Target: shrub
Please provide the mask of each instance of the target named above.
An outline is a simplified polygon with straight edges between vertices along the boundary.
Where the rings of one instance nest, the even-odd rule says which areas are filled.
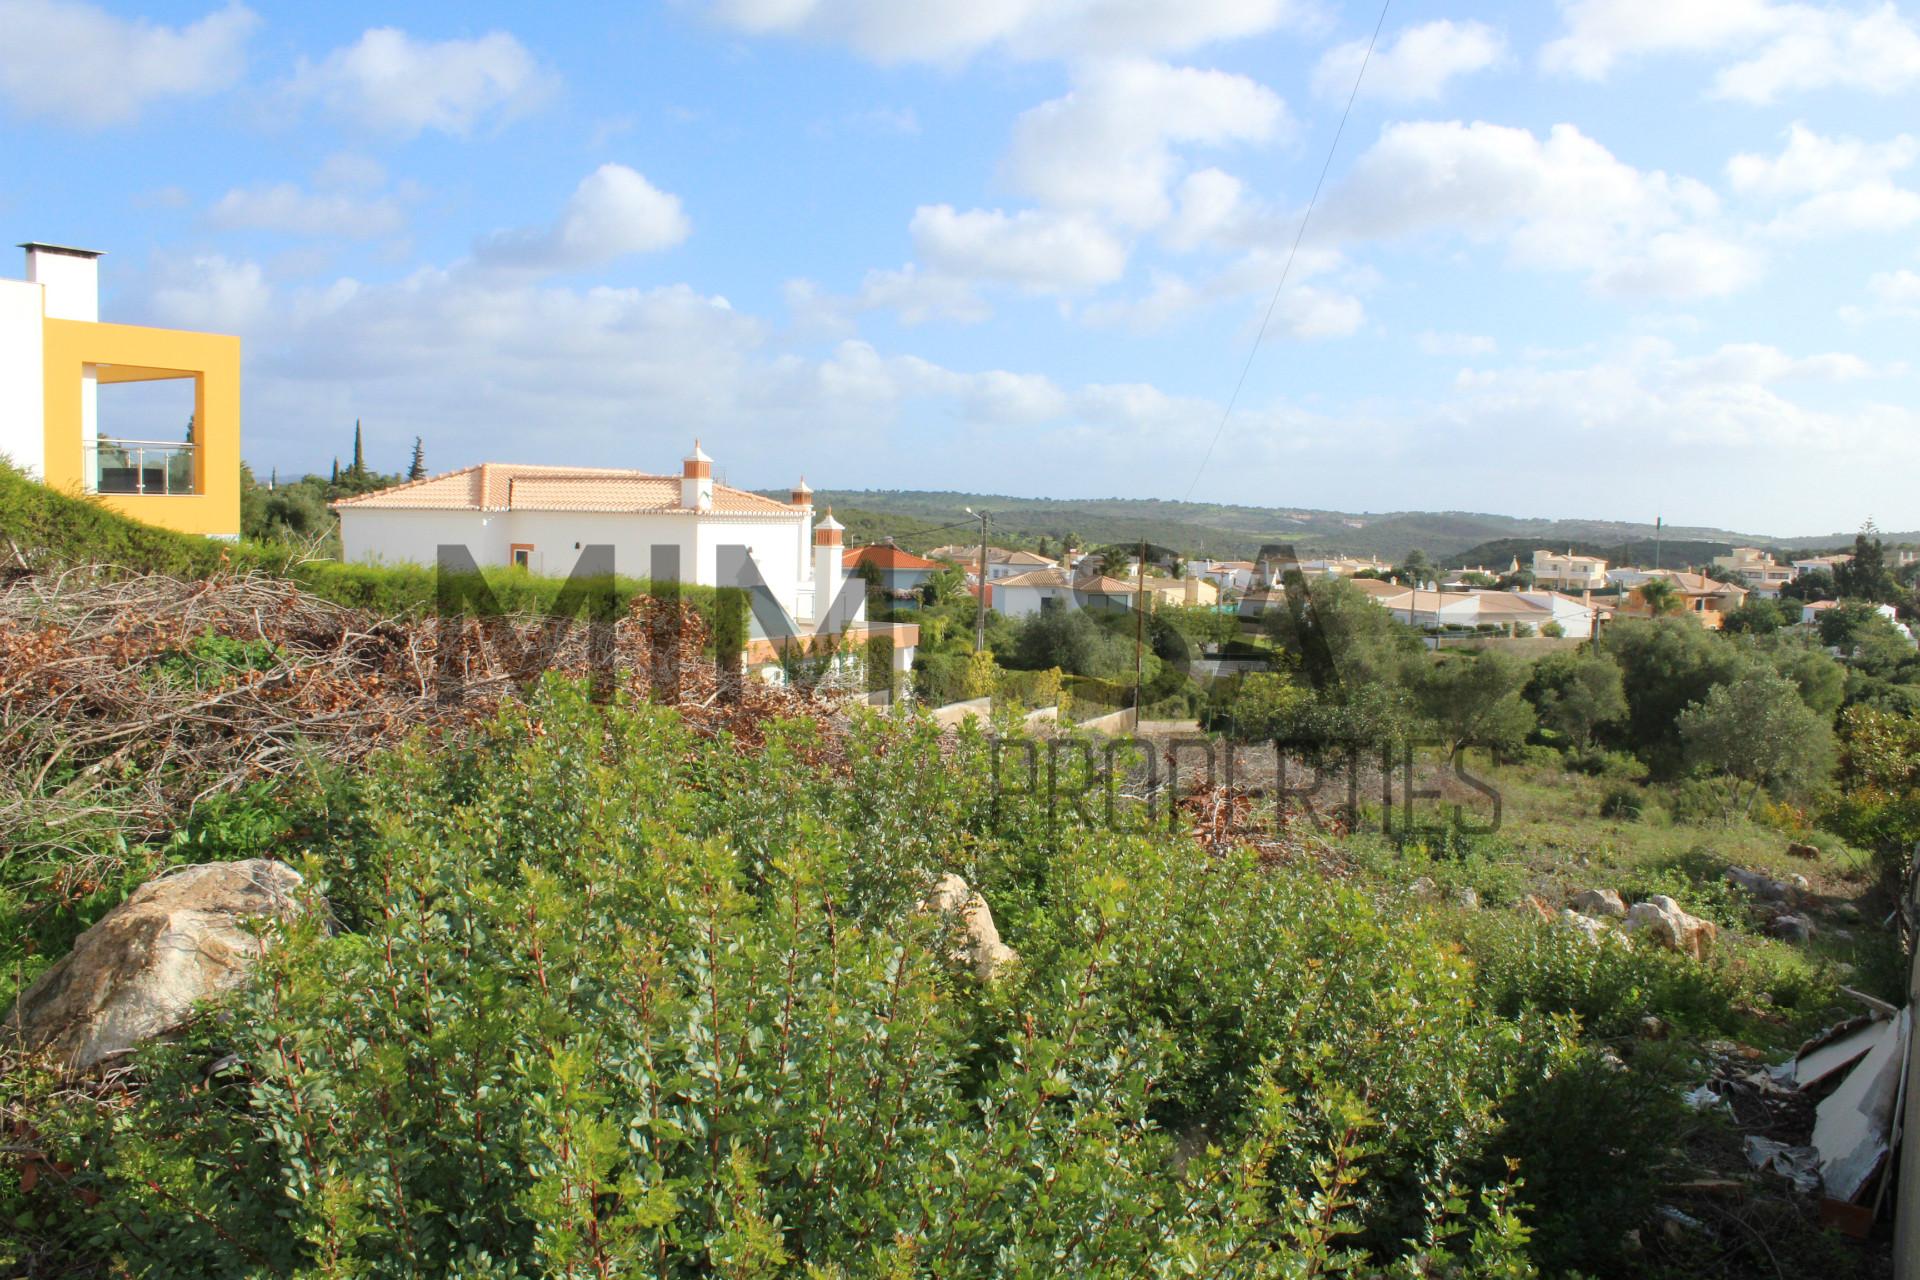
[[[1616,782],[1609,785],[1604,792],[1597,811],[1602,818],[1624,821],[1637,821],[1642,817],[1646,802],[1643,787],[1627,782]]]

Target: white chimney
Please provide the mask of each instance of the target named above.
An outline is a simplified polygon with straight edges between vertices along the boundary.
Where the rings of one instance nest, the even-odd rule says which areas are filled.
[[[98,322],[98,275],[97,260],[102,254],[96,251],[32,242],[20,245],[26,252],[26,280],[44,286],[45,314],[48,318],[92,322]]]
[[[845,579],[843,532],[844,526],[834,519],[829,507],[823,517],[815,524],[813,537],[814,549],[814,583],[817,617],[825,620],[822,611],[840,599],[842,585]]]
[[[805,584],[811,581],[810,557],[812,552],[813,524],[813,512],[812,491],[803,476],[790,492],[790,505],[801,510],[800,532],[795,569],[799,582]]]
[[[699,442],[696,438],[695,449],[683,461],[683,473],[681,483],[681,504],[684,509],[706,511],[713,508],[712,459],[702,451]]]

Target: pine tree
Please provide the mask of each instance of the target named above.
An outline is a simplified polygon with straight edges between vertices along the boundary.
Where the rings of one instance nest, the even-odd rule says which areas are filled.
[[[425,478],[427,474],[424,458],[423,438],[416,436],[411,461],[407,475],[408,481],[417,481]]]
[[[349,473],[352,479],[357,482],[365,479],[368,473],[365,463],[362,438],[362,430],[360,420],[356,419],[353,454],[353,461]]]
[[[337,486],[340,483],[341,475],[339,463],[337,457],[332,460],[332,468],[330,480],[330,484]]]

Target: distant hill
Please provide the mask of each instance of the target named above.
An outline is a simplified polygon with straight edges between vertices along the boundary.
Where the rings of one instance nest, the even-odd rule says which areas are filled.
[[[1033,546],[1043,537],[1054,543],[1070,532],[1084,545],[1145,540],[1195,556],[1248,557],[1267,544],[1288,542],[1303,552],[1370,555],[1396,561],[1415,548],[1442,562],[1493,563],[1493,557],[1529,559],[1535,547],[1574,548],[1615,561],[1652,559],[1655,529],[1651,523],[1583,519],[1561,520],[1463,512],[1350,513],[1303,508],[1274,508],[1147,499],[1034,499],[962,492],[882,490],[816,491],[815,503],[832,505],[858,543],[892,535],[901,546],[917,551],[970,537],[968,506],[993,512],[996,542]],[[1668,564],[1703,562],[1737,544],[1770,547],[1782,551],[1839,548],[1851,542],[1852,533],[1789,537],[1743,533],[1704,527],[1669,526],[1662,533],[1662,560]],[[1920,531],[1882,534],[1890,544],[1920,541]]]

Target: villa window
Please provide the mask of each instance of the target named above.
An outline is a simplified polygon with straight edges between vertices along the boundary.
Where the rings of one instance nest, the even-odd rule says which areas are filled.
[[[534,549],[533,544],[512,544],[510,551],[510,562],[513,566],[521,569],[530,570],[531,566],[531,556]]]

